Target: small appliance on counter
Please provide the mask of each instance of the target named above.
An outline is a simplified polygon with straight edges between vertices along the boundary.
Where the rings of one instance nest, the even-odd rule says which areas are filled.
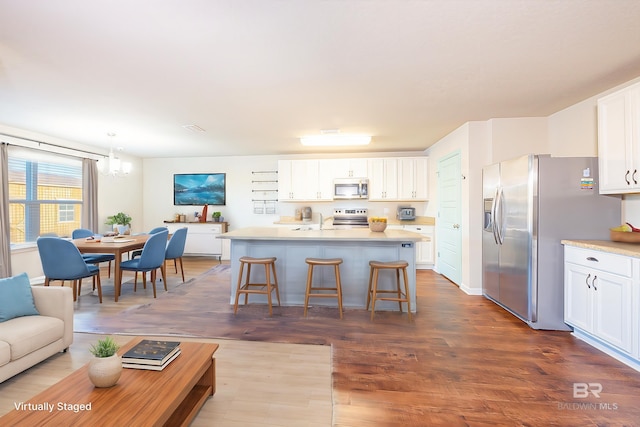
[[[302,220],[305,221],[311,221],[312,219],[312,211],[311,207],[303,207],[302,210]]]
[[[399,206],[397,209],[396,218],[399,220],[415,220],[416,216],[415,214],[416,210],[414,207],[404,206]]]

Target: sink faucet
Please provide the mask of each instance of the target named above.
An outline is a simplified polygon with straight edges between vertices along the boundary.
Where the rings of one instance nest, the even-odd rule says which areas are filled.
[[[320,212],[319,214],[320,219],[319,222],[319,229],[322,230],[323,226],[323,216]]]

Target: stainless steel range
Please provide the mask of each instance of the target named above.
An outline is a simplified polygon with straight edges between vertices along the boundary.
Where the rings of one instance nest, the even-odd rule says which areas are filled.
[[[333,212],[333,226],[336,228],[347,228],[368,227],[368,210],[365,208],[336,208]]]

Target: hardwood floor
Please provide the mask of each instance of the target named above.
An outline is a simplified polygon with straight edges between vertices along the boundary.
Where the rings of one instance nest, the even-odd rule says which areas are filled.
[[[160,327],[192,321],[199,307],[207,307],[206,322],[226,337],[256,341],[301,342],[331,345],[333,370],[333,426],[486,426],[491,425],[520,426],[640,426],[640,373],[578,340],[566,332],[536,331],[483,297],[466,295],[446,279],[430,271],[418,271],[417,311],[413,322],[407,322],[407,317],[396,312],[379,312],[371,322],[367,311],[347,308],[341,321],[333,309],[311,308],[307,319],[302,316],[303,307],[275,307],[272,319],[260,305],[241,306],[234,317],[229,302],[228,287],[214,291],[208,301],[192,301],[182,295],[165,314],[152,319]],[[76,322],[89,322],[153,301],[139,288],[137,294],[131,294],[116,304],[106,296],[103,305],[93,303],[93,299],[81,297],[76,307]],[[194,278],[217,263],[205,258],[185,258],[185,274]],[[599,396],[573,397],[576,383],[601,384],[602,390]],[[170,290],[177,277],[171,272],[168,279]],[[266,416],[263,421],[253,425],[272,425]]]

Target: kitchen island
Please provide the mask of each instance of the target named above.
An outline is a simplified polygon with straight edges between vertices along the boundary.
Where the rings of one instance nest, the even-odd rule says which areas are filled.
[[[258,257],[277,257],[276,268],[280,290],[281,304],[285,306],[304,306],[307,272],[308,266],[305,261],[306,257],[327,258],[342,258],[344,262],[340,267],[343,295],[343,306],[348,307],[365,308],[369,276],[369,260],[386,261],[404,260],[408,262],[409,289],[412,311],[415,312],[416,284],[415,255],[415,244],[424,238],[420,234],[403,230],[387,230],[383,232],[371,232],[368,228],[307,230],[272,227],[249,227],[222,234],[219,238],[230,239],[231,263],[230,304],[234,302],[239,270],[239,258],[243,256]],[[333,268],[315,268],[314,273],[314,283],[334,283]],[[393,271],[382,271],[379,278],[379,288],[390,288],[395,285],[395,275]],[[398,303],[381,301],[376,304],[376,310],[398,310]],[[252,282],[264,281],[264,269],[256,268],[252,270]],[[337,302],[332,299],[314,300],[312,304],[337,306]],[[250,295],[249,302],[266,303],[266,295]]]

